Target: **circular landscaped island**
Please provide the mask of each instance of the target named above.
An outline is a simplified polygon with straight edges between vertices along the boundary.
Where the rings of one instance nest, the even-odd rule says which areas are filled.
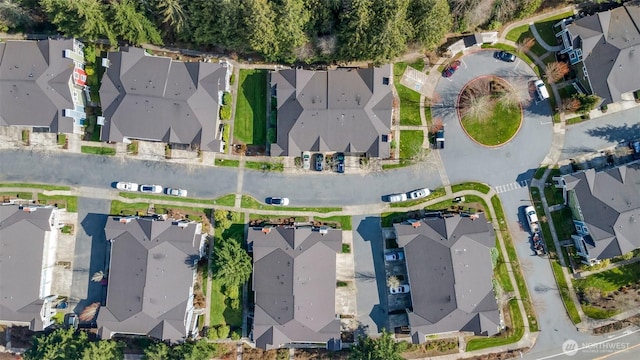
[[[458,113],[461,124],[467,135],[479,144],[492,147],[502,145],[510,141],[517,133],[522,123],[522,115],[521,98],[518,92],[504,79],[494,76],[486,76],[472,80],[464,86],[458,98]]]

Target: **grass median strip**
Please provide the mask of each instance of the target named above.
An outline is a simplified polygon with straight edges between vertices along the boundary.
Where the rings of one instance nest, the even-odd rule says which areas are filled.
[[[215,159],[215,165],[217,166],[234,167],[238,167],[240,162],[239,160],[221,159]]]
[[[23,199],[28,200],[32,199],[33,195],[33,193],[29,192],[0,192],[0,197],[7,197],[13,199]]]
[[[116,150],[112,148],[106,147],[81,146],[81,152],[87,154],[103,155],[112,156],[116,154]]]
[[[138,192],[120,192],[119,195],[121,197],[131,199],[145,199],[162,200],[178,202],[192,203],[209,204],[213,205],[217,202],[214,200],[206,199],[202,199],[182,197],[162,195],[147,194]]]
[[[53,191],[57,190],[62,191],[69,191],[70,187],[66,186],[62,186],[43,184],[20,183],[0,183],[0,188],[32,188]]]
[[[279,162],[259,162],[247,161],[245,164],[245,168],[264,171],[274,171],[281,172],[285,169],[283,163]]]
[[[550,259],[551,264],[561,298],[563,302],[569,317],[574,324],[577,324],[581,322],[581,319],[578,311],[575,305],[570,296],[569,289],[564,276],[562,268],[557,259]]]
[[[342,216],[336,216],[320,218],[321,217],[314,217],[315,222],[316,221],[323,222],[332,222],[339,223],[342,230],[352,230],[352,226],[351,217],[352,216],[346,215]]]
[[[480,183],[471,182],[467,182],[467,183],[452,185],[452,192],[455,193],[460,191],[469,190],[478,191],[484,194],[488,194],[490,192],[491,188],[487,185]]]
[[[342,208],[336,207],[317,208],[311,207],[290,207],[274,206],[265,204],[260,202],[254,198],[246,195],[242,195],[241,207],[247,209],[269,210],[289,212],[294,211],[315,212],[322,213],[337,212],[342,211]]]
[[[236,195],[234,194],[228,194],[213,200],[213,204],[215,205],[226,206],[233,206],[235,205],[235,201]]]
[[[43,202],[49,205],[57,204],[57,208],[66,208],[68,212],[77,212],[77,197],[73,196],[62,196],[64,195],[47,196],[41,193],[37,194],[38,202],[42,203]]]
[[[396,203],[391,203],[389,207],[396,208],[401,208],[410,207],[427,202],[433,199],[445,196],[446,192],[444,188],[438,188],[431,191],[430,195],[424,198],[412,200]]]

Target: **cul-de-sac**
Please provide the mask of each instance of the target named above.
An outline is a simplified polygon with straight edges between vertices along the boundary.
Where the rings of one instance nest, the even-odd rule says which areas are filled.
[[[636,360],[640,353],[640,52],[640,1],[499,0],[0,0],[0,359],[51,360],[236,360],[566,359]]]

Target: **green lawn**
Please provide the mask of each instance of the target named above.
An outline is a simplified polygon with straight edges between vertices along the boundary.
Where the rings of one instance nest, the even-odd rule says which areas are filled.
[[[558,29],[554,29],[553,25],[562,19],[573,16],[573,11],[569,11],[564,13],[547,18],[534,24],[540,36],[548,45],[553,46],[557,45],[557,39],[555,36],[555,34]]]
[[[218,166],[234,167],[238,167],[240,162],[239,160],[218,159],[215,159],[215,165]]]
[[[566,119],[566,125],[571,125],[580,123],[585,121],[588,120],[586,117],[581,116],[577,116],[572,118]]]
[[[538,168],[534,174],[534,178],[539,180],[540,179],[542,178],[547,169],[547,166],[543,166],[539,168]]]
[[[584,289],[591,287],[599,289],[606,292],[617,290],[623,286],[637,282],[640,278],[640,263],[636,262],[631,264],[619,267],[613,269],[590,275],[585,278],[573,280],[574,287],[577,289]]]
[[[400,130],[400,159],[412,159],[418,155],[421,151],[424,137],[424,132],[419,130]]]
[[[107,155],[112,156],[116,154],[116,150],[112,148],[106,147],[81,146],[81,152],[87,154],[103,155]]]
[[[561,297],[570,318],[573,323],[577,324],[581,322],[580,316],[574,303],[571,299],[569,292],[568,286],[565,279],[563,275],[562,268],[557,259],[553,259],[551,262],[552,268]]]
[[[563,209],[551,212],[551,216],[557,233],[558,238],[560,241],[567,240],[571,240],[571,235],[575,233],[575,227],[573,223],[571,209],[569,208],[565,208]]]
[[[413,162],[407,159],[400,159],[398,163],[396,164],[383,164],[382,167],[383,170],[389,170],[401,168],[409,166],[413,164]]]
[[[488,194],[490,190],[490,187],[486,185],[481,183],[468,182],[466,183],[452,185],[452,192],[455,193],[459,191],[468,190],[473,190],[478,191],[484,194]]]
[[[420,93],[419,93],[400,84],[400,81],[404,72],[408,65],[402,62],[394,64],[394,84],[400,100],[400,125],[421,125],[420,110]],[[414,67],[414,65],[418,65],[421,63],[409,65],[421,71],[425,64],[422,61],[422,68]]]
[[[329,207],[325,208],[303,207],[274,206],[265,204],[248,195],[242,195],[241,207],[247,209],[271,210],[286,211],[297,211],[314,212],[325,213],[334,212],[338,212],[342,210],[342,208],[336,207],[331,208]]]
[[[62,186],[43,184],[21,183],[0,183],[0,188],[34,188],[38,189],[54,191],[54,190],[69,191],[70,187],[66,186]]]
[[[297,216],[279,215],[261,214],[257,214],[251,213],[249,216],[250,220],[257,220],[264,219],[262,220],[275,219],[281,219],[285,218],[289,219],[293,218],[295,222],[307,222],[309,221],[309,217],[305,216]],[[319,220],[321,219],[315,218]]]
[[[523,38],[527,36],[523,35],[527,33],[531,34],[530,33],[529,24],[525,24],[514,28],[508,32],[505,38],[510,41],[517,42]]]
[[[131,215],[146,214],[151,202],[125,203],[114,199],[111,203],[110,215]],[[166,213],[168,209],[182,210],[192,212],[204,213],[206,216],[210,215],[211,209],[185,206],[166,205],[154,204],[155,213],[160,214]],[[202,220],[202,216],[190,214],[188,219],[200,222]]]
[[[572,85],[570,85],[558,89],[558,92],[561,98],[563,99],[567,99],[571,97],[578,92],[576,90]]]
[[[501,334],[493,337],[472,339],[467,342],[466,351],[472,351],[515,343],[521,339],[524,334],[524,323],[517,304],[517,300],[513,299],[509,301],[509,311],[511,318],[511,326],[507,327],[509,328],[508,334]]]
[[[245,144],[265,145],[266,141],[266,115],[267,93],[267,71],[254,69],[240,69],[240,76],[238,90],[238,96],[234,124],[234,139]]]
[[[218,198],[214,200],[213,201],[214,204],[222,206],[234,206],[235,204],[235,199],[236,195],[234,194],[229,194]]]
[[[246,161],[245,164],[245,168],[264,171],[274,171],[281,172],[285,169],[283,163],[279,162],[262,162]]]
[[[28,200],[32,199],[33,195],[33,193],[29,192],[0,192],[0,197],[6,197],[24,199],[28,199]]]
[[[352,216],[346,215],[342,216],[335,216],[322,218],[316,217],[314,219],[315,221],[328,222],[335,222],[339,223],[342,230],[352,230],[352,226],[351,217]]]
[[[54,196],[47,196],[41,193],[37,194],[38,202],[43,202],[50,205],[56,204],[60,208],[66,208],[68,212],[77,212],[77,197],[73,196],[56,195]]]
[[[210,326],[224,325],[228,325],[232,327],[242,327],[242,309],[233,309],[230,304],[232,299],[227,298],[222,292],[220,281],[213,279],[212,282],[211,292],[209,295],[211,299],[210,316]],[[241,297],[242,291],[239,291]]]
[[[479,143],[490,146],[495,146],[503,144],[510,140],[517,132],[520,126],[522,118],[522,113],[519,106],[504,106],[501,102],[497,102],[494,106],[492,115],[487,120],[481,120],[468,116],[464,116],[461,122],[468,134]]]

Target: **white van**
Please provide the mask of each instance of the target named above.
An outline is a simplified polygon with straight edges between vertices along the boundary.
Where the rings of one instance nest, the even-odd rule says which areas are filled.
[[[536,88],[536,92],[540,101],[543,101],[549,98],[549,94],[547,89],[543,81],[541,80],[535,80],[534,84]]]

